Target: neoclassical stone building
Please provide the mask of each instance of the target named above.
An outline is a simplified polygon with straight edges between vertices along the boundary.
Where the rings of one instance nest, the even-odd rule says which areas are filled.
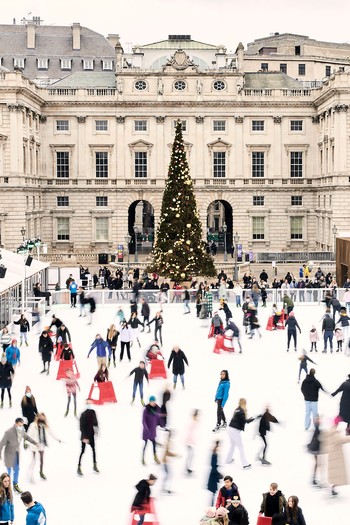
[[[220,234],[227,226],[227,244],[231,243],[234,232],[238,232],[244,251],[263,252],[333,250],[333,226],[339,231],[348,230],[349,217],[350,143],[350,90],[349,61],[337,44],[317,43],[325,56],[315,55],[308,38],[295,35],[275,35],[255,42],[245,51],[241,43],[231,55],[224,47],[194,41],[187,35],[174,35],[162,42],[135,47],[125,54],[116,34],[106,38],[76,24],[69,28],[57,28],[63,49],[56,47],[55,60],[50,57],[50,48],[44,46],[46,34],[54,46],[53,35],[43,26],[30,24],[17,31],[28,38],[20,53],[25,60],[13,69],[8,55],[0,73],[0,223],[1,245],[14,250],[22,240],[20,229],[25,226],[28,237],[38,235],[47,244],[49,254],[112,253],[130,234],[132,251],[137,226],[139,249],[149,249],[158,221],[176,121],[180,118],[203,229],[203,236]],[[287,74],[300,60],[314,64],[302,79]],[[38,66],[47,65],[45,83],[38,73]],[[41,47],[39,59],[34,53],[38,34]],[[93,54],[93,39],[98,42],[98,54]],[[275,65],[257,67],[259,61]],[[324,76],[325,64],[331,68]],[[26,73],[26,59],[31,68]]]

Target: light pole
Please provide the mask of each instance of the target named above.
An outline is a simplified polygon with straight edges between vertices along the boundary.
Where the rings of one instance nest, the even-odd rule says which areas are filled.
[[[227,226],[225,222],[224,222],[222,226],[222,228],[224,235],[224,262],[227,262],[227,240],[226,236],[227,232]]]
[[[130,235],[126,235],[125,238],[125,242],[127,246],[128,253],[127,254],[127,272],[129,272],[130,266],[129,253],[129,246],[131,241],[131,237]]]
[[[234,244],[235,250],[234,271],[234,281],[237,282],[238,280],[238,275],[237,256],[237,246],[239,242],[240,239],[238,233],[236,232],[234,236]]]
[[[336,241],[337,229],[336,225],[333,225],[332,231],[333,235],[333,245],[334,259],[336,262]]]
[[[137,239],[138,227],[135,225],[134,224],[133,231],[134,229],[135,239],[135,253],[134,262],[137,263],[138,261],[138,254],[137,243]]]
[[[28,248],[25,240],[26,230],[23,226],[20,231],[21,231],[22,239],[22,245],[18,248],[17,252],[22,254],[24,256],[23,260],[24,264],[24,278],[22,282],[22,297],[21,312],[24,313],[26,300],[26,255],[28,252]]]

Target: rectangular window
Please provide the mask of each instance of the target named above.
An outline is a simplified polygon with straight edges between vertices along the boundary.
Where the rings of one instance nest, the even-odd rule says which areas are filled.
[[[253,206],[264,206],[264,196],[253,196]]]
[[[303,131],[303,120],[291,120],[290,123],[290,130],[294,132],[301,131]]]
[[[69,206],[69,196],[57,196],[57,205],[58,207],[62,207]]]
[[[187,130],[187,121],[185,120],[181,120],[182,126],[182,132],[186,132]],[[174,132],[176,129],[176,127],[178,120],[174,120],[173,122]]]
[[[108,221],[109,221],[108,217],[99,217],[101,218],[96,218],[96,241],[108,241]]]
[[[295,46],[295,55],[298,55],[298,57],[301,53],[301,47],[299,46]]]
[[[325,65],[325,76],[328,77],[331,75],[331,66],[327,65],[326,67]]]
[[[252,131],[264,131],[264,120],[253,120],[252,123]]]
[[[69,121],[67,120],[56,120],[56,131],[62,132],[67,131],[69,131]]]
[[[135,157],[134,172],[135,178],[146,178],[147,176],[148,160],[147,156],[147,152],[135,152]]]
[[[96,196],[96,207],[107,207],[108,205],[108,197],[106,196]]]
[[[252,220],[252,236],[253,240],[263,240],[265,237],[264,230],[264,226],[265,218],[263,217],[253,217]]]
[[[62,152],[56,152],[56,174],[57,178],[69,178],[69,167],[70,169],[69,162],[69,152],[64,151]]]
[[[287,74],[287,64],[285,63],[281,63],[280,66],[280,71],[285,74]]]
[[[95,154],[96,170],[96,178],[107,178],[108,176],[108,152],[96,152]]]
[[[290,155],[290,176],[293,178],[299,178],[303,176],[303,152],[291,152]]]
[[[291,217],[291,239],[297,240],[303,238],[303,227],[302,229],[303,223],[303,218],[301,217],[295,216],[297,217]]]
[[[25,61],[25,59],[23,58],[14,58],[13,61],[14,68],[17,68],[24,69]]]
[[[108,121],[106,120],[96,120],[95,123],[95,131],[98,132],[107,132],[108,130]]]
[[[306,69],[305,64],[298,64],[298,75],[303,76],[306,74]]]
[[[216,132],[222,132],[226,131],[226,121],[224,120],[214,120],[213,123],[213,131]]]
[[[70,235],[69,234],[69,218],[64,217],[62,218],[57,218],[57,240],[65,241],[69,240]]]
[[[134,131],[137,132],[147,132],[147,120],[134,120]]]
[[[226,176],[226,152],[213,152],[213,174],[214,178],[222,178]]]
[[[113,61],[111,60],[102,60],[102,69],[105,70],[113,70]]]
[[[264,71],[268,71],[268,63],[261,63],[261,70]]]
[[[71,70],[72,59],[61,59],[61,70]]]
[[[252,177],[255,178],[260,177],[264,177],[264,159],[265,155],[264,152],[252,152]]]
[[[294,206],[302,206],[303,202],[303,197],[301,196],[291,196],[291,205]]]
[[[46,58],[44,59],[37,59],[37,68],[40,70],[47,70],[48,68],[48,59]]]
[[[94,66],[94,61],[91,59],[84,59],[83,62],[83,69],[86,70],[93,70]]]

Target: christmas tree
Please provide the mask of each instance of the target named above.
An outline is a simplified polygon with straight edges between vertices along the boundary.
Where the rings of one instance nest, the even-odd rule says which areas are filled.
[[[216,275],[215,267],[211,255],[207,254],[202,236],[202,230],[193,189],[193,183],[189,173],[189,169],[185,151],[182,133],[182,125],[179,120],[176,125],[176,129],[166,185],[163,197],[161,212],[153,254],[153,260],[148,271],[156,271],[160,275],[178,281],[188,280],[196,276],[204,276],[211,277]]]

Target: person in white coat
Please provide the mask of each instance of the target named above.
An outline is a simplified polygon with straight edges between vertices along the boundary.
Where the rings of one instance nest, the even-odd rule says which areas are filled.
[[[130,348],[130,343],[132,339],[132,333],[131,328],[130,328],[128,323],[124,320],[121,325],[120,331],[120,335],[119,337],[121,345],[120,357],[119,361],[123,360],[124,353],[124,349],[126,348],[127,356],[130,362],[131,361]]]
[[[48,435],[60,443],[63,442],[54,435],[47,421],[46,415],[42,412],[37,414],[34,420],[30,425],[28,429],[28,434],[34,441],[38,443],[38,446],[30,445],[33,456],[32,461],[30,467],[30,480],[33,481],[33,473],[36,461],[37,452],[39,453],[40,463],[40,471],[39,469],[40,476],[43,480],[47,479],[43,471],[44,461],[44,453],[45,449],[48,445]]]

